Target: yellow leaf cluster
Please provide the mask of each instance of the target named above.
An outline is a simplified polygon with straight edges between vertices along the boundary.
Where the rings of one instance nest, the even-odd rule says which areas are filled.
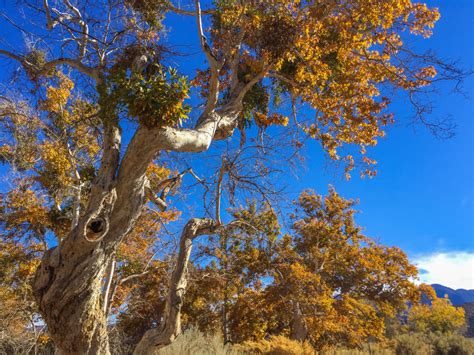
[[[285,116],[275,113],[268,115],[259,112],[255,112],[254,116],[255,120],[259,126],[266,127],[270,126],[271,125],[278,125],[286,127],[287,126],[289,122],[289,117]]]
[[[319,140],[331,159],[348,161],[346,176],[357,165],[340,155],[343,146],[373,147],[385,135],[384,128],[394,120],[387,110],[389,99],[381,96],[380,88],[386,84],[409,91],[429,85],[437,72],[433,66],[420,63],[418,73],[399,53],[408,53],[400,35],[405,31],[428,38],[439,16],[438,10],[429,8],[426,4],[405,0],[352,0],[349,7],[345,2],[333,1],[313,2],[309,3],[291,0],[276,0],[262,6],[254,2],[223,2],[219,7],[219,27],[214,30],[216,45],[222,47],[236,39],[232,35],[238,27],[240,33],[245,33],[244,42],[251,50],[247,52],[246,62],[270,65],[278,75],[276,81],[301,102],[312,107],[316,113],[314,121],[306,123],[305,131],[311,136]],[[375,162],[365,163],[367,169],[362,169],[362,175],[375,175],[371,166]]]
[[[44,109],[51,112],[60,114],[64,110],[69,99],[74,85],[73,81],[64,74],[59,71],[55,73],[55,78],[58,83],[58,87],[50,86],[46,89],[46,99],[43,103]]]
[[[49,225],[48,211],[44,206],[44,199],[31,189],[27,188],[27,189],[18,188],[9,192],[6,197],[5,206],[6,211],[11,213],[7,213],[7,228],[13,228],[17,225],[20,225],[26,223],[38,228]]]
[[[57,180],[54,182],[59,182],[62,186],[67,186],[72,184],[73,180],[71,173],[73,167],[69,158],[69,153],[59,142],[49,141],[43,143],[39,149],[44,166],[44,169],[54,176]],[[43,181],[44,185],[48,185],[48,181]]]

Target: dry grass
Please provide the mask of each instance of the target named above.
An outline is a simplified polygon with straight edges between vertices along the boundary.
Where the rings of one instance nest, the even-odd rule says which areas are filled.
[[[194,329],[187,331],[171,345],[161,350],[156,354],[163,355],[240,355],[246,354],[279,355],[314,355],[319,354],[307,343],[303,343],[291,340],[283,336],[274,336],[258,341],[250,341],[236,345],[223,345],[222,338],[218,335],[206,335]],[[336,349],[324,352],[318,355],[429,355],[433,354],[446,355],[467,355],[474,354],[474,340],[465,338],[459,335],[446,335],[434,334],[430,336],[415,333],[400,336],[393,343],[393,348],[377,344],[366,344],[363,349]]]
[[[372,344],[369,349],[369,347],[368,346],[363,349],[359,350],[355,349],[337,349],[324,352],[324,355],[391,355],[395,354],[394,350],[393,349],[389,349],[378,346],[379,345]]]
[[[156,352],[157,355],[284,355],[412,355],[469,355],[474,354],[474,340],[465,338],[457,334],[446,335],[440,334],[428,334],[414,333],[401,335],[392,341],[392,348],[385,347],[380,344],[366,344],[362,350],[346,349],[335,349],[318,354],[308,343],[303,343],[291,340],[283,336],[273,336],[267,339],[235,345],[224,345],[221,335],[215,334],[204,334],[196,329],[189,329],[176,339],[174,343]],[[28,337],[15,337],[9,336],[4,332],[0,332],[0,355],[28,355],[33,353],[34,341]],[[127,345],[124,341],[123,334],[112,330],[110,338],[112,355],[128,355],[133,353],[133,346]],[[54,347],[51,343],[40,346],[38,350],[38,355],[50,355],[54,353]]]
[[[158,351],[155,355],[231,355],[243,355],[244,353],[234,349],[231,345],[224,345],[221,336],[217,335],[206,335],[195,329],[189,329],[181,335],[170,345]]]
[[[302,343],[297,341],[291,340],[283,336],[271,336],[268,340],[264,339],[259,341],[251,342],[246,342],[240,345],[236,345],[235,348],[242,351],[243,353],[252,354],[286,355],[311,355],[315,354],[315,350],[314,350],[309,343]]]

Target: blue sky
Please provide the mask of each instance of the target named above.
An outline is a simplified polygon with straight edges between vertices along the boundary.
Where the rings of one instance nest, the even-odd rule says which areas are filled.
[[[395,114],[396,124],[388,128],[387,136],[370,152],[378,162],[378,176],[372,179],[360,179],[356,173],[350,181],[346,181],[342,174],[327,168],[327,163],[317,143],[310,143],[305,147],[306,159],[305,167],[298,172],[299,178],[288,177],[288,196],[294,197],[305,188],[311,188],[321,193],[325,193],[329,184],[335,186],[337,191],[347,198],[356,198],[360,200],[358,221],[365,229],[366,234],[379,240],[384,244],[400,246],[416,262],[427,271],[423,277],[431,282],[438,282],[453,287],[474,288],[474,121],[472,116],[474,111],[474,77],[469,77],[463,85],[468,97],[452,94],[447,90],[435,97],[434,117],[450,116],[457,125],[454,138],[442,140],[435,137],[422,126],[410,126],[411,111],[410,106],[403,97],[396,97],[391,109]],[[416,41],[413,46],[421,50],[434,49],[440,57],[457,60],[463,69],[474,69],[474,0],[427,1],[429,5],[439,7],[442,16],[435,29],[434,35],[427,41]],[[196,54],[199,50],[194,29],[194,22],[185,25],[173,17],[167,22],[170,32],[167,41],[179,45],[174,49]],[[202,55],[192,55],[179,62],[182,72],[192,73],[197,61],[203,61]],[[0,0],[1,7],[11,9],[7,2]],[[4,31],[2,36],[9,36],[11,28]],[[447,263],[457,268],[444,268]],[[4,78],[0,72],[0,81]]]

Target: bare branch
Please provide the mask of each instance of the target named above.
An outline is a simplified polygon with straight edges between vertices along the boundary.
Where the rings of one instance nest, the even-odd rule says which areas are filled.
[[[301,86],[293,80],[282,75],[278,73],[274,72],[273,72],[268,76],[281,80],[281,81],[290,85],[296,88]]]
[[[166,199],[169,193],[175,189],[178,184],[182,181],[183,176],[187,173],[191,171],[191,169],[187,169],[182,172],[174,177],[163,180],[158,183],[157,190],[159,191],[153,191],[148,180],[145,183],[145,187],[148,196],[153,203],[159,207],[162,212],[166,210],[168,206],[166,202]],[[160,197],[156,196],[161,190]]]
[[[52,30],[54,27],[56,23],[57,22],[53,22],[51,15],[50,9],[49,7],[48,0],[43,0],[43,5],[44,7],[47,20],[47,28],[48,30]]]
[[[161,212],[164,212],[167,208],[168,206],[166,202],[156,195],[156,194],[149,186],[145,186],[148,198],[159,208]]]
[[[142,277],[150,273],[150,271],[148,270],[144,270],[143,272],[130,275],[124,278],[120,279],[119,284],[123,284],[135,279],[138,278]]]
[[[64,2],[70,10],[74,13],[76,17],[76,21],[78,22],[82,29],[83,34],[81,42],[79,43],[79,47],[80,51],[79,58],[83,58],[86,52],[88,42],[89,38],[89,28],[86,21],[84,21],[81,13],[77,7],[73,6],[69,0],[63,0]]]
[[[186,10],[175,6],[171,4],[170,3],[167,7],[168,11],[174,12],[174,13],[182,15],[191,16],[196,16],[196,12],[194,11]],[[216,10],[210,9],[206,10],[201,10],[201,13],[204,14],[214,14]]]
[[[39,74],[43,74],[48,72],[49,70],[61,65],[67,65],[94,79],[99,83],[101,81],[98,68],[90,67],[82,63],[80,60],[71,58],[57,58],[45,63],[41,68],[37,68],[34,64],[29,62],[25,56],[18,55],[8,51],[0,49],[0,55],[2,55],[19,62],[23,67],[28,68],[32,68],[38,71]]]
[[[203,180],[197,176],[191,168],[188,169],[188,170],[191,175],[201,184],[205,187],[206,190],[208,190],[208,188],[204,180]]]
[[[216,224],[217,226],[221,225],[221,216],[220,218],[221,210],[221,202],[222,182],[225,170],[226,171],[227,168],[227,162],[225,156],[223,156],[217,182],[216,193]]]
[[[0,55],[3,55],[11,59],[18,61],[18,62],[23,63],[24,59],[23,57],[16,55],[15,54],[5,50],[0,49]]]
[[[235,91],[237,87],[239,82],[238,77],[238,68],[240,61],[240,57],[241,59],[240,53],[241,43],[240,43],[234,48],[235,52],[230,62],[230,91],[233,92]]]
[[[113,278],[115,271],[116,261],[114,257],[111,259],[107,278],[107,283],[104,295],[103,310],[106,315],[109,313],[110,305],[112,300],[109,296],[111,288]]]
[[[238,91],[236,101],[241,102],[243,99],[246,93],[256,84],[265,77],[265,76],[270,68],[270,65],[265,65],[262,71],[259,73],[253,78],[243,86],[243,88]]]
[[[78,59],[66,58],[57,58],[48,62],[44,65],[45,70],[64,64],[66,64],[72,67],[96,80],[97,84],[101,82],[101,78],[99,74],[99,69],[97,68],[87,66]]]
[[[196,8],[196,16],[198,31],[200,38],[201,47],[205,53],[211,67],[216,66],[218,62],[211,48],[208,43],[203,31],[202,22],[200,3],[199,0],[195,0]]]
[[[209,87],[209,93],[203,115],[207,115],[215,106],[217,104],[219,92],[219,72],[221,65],[217,59],[211,48],[208,43],[203,31],[201,11],[200,4],[199,0],[195,0],[196,8],[196,18],[197,22],[198,32],[200,39],[201,46],[204,52],[209,63],[211,73]]]

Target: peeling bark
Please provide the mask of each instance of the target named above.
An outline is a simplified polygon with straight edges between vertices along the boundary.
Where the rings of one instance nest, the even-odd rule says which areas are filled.
[[[107,321],[101,306],[101,283],[106,267],[105,254],[99,250],[77,251],[72,244],[66,242],[60,246],[52,249],[47,252],[37,272],[33,286],[35,296],[42,314],[57,348],[58,354],[109,354],[107,327]]]
[[[133,226],[141,211],[144,201],[143,178],[132,183],[134,195],[121,193],[120,198],[116,198],[111,210],[106,207],[107,213],[101,217],[108,221],[107,230],[99,232],[99,238],[94,239],[90,233],[91,228],[86,223],[91,223],[91,214],[87,214],[81,218],[79,225],[61,242],[59,246],[49,250],[45,255],[36,273],[33,288],[34,294],[49,331],[60,354],[109,354],[107,330],[107,317],[103,310],[102,283],[106,272],[119,242]]]
[[[36,274],[33,290],[40,309],[59,352],[65,354],[109,354],[105,314],[100,291],[103,278],[119,243],[132,229],[141,212],[146,199],[146,168],[161,150],[192,152],[206,150],[214,139],[222,139],[232,134],[237,124],[241,103],[233,101],[221,109],[201,117],[194,129],[181,129],[167,128],[151,129],[139,127],[128,146],[124,156],[119,166],[120,132],[116,126],[107,127],[104,140],[104,151],[98,176],[92,187],[89,204],[77,225],[59,246],[47,252]],[[145,343],[153,349],[162,344],[169,344],[180,332],[179,315],[186,283],[185,273],[193,238],[209,231],[214,222],[209,220],[193,219],[184,228],[177,268],[173,274],[167,311],[164,318],[163,329],[150,331],[141,343],[137,353],[147,353]],[[100,223],[99,228],[93,224]]]

